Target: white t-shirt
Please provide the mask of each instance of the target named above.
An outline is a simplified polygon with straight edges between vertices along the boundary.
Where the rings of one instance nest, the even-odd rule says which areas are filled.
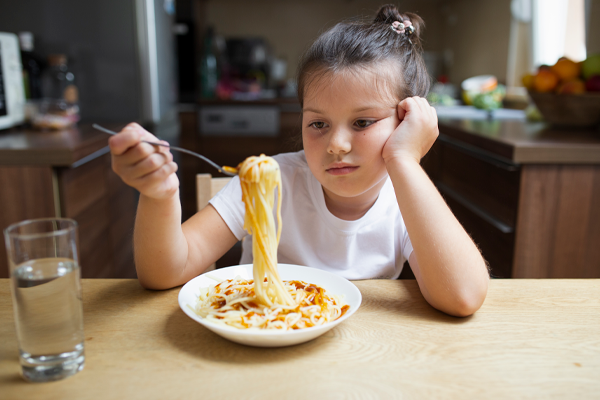
[[[389,177],[381,190],[378,199],[366,214],[358,220],[348,221],[337,218],[327,209],[321,184],[317,180],[310,171],[303,151],[295,153],[285,153],[274,157],[279,164],[282,178],[282,229],[280,243],[278,249],[278,262],[308,266],[333,272],[348,279],[397,278],[400,274],[404,263],[412,253],[413,248],[397,203],[392,183]],[[224,220],[232,232],[239,240],[243,239],[241,264],[252,263],[252,251],[251,236],[243,229],[245,209],[243,203],[239,178],[235,176],[210,202]]]

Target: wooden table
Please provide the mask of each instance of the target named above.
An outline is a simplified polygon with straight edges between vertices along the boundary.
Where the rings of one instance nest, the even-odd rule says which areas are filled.
[[[83,280],[86,365],[83,371],[63,381],[39,384],[26,383],[20,377],[8,279],[0,281],[0,399],[145,399],[314,399],[473,398],[600,398],[600,280],[492,280],[485,304],[474,316],[462,319],[450,317],[431,308],[423,299],[415,281],[372,280],[354,282],[363,294],[363,305],[352,318],[318,339],[293,347],[270,349],[246,347],[222,339],[186,316],[177,306],[178,289],[156,292],[142,289],[136,280]]]

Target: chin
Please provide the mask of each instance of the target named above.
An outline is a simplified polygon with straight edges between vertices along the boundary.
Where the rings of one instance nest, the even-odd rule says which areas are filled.
[[[356,197],[361,195],[369,191],[374,185],[368,186],[357,182],[353,179],[349,179],[345,177],[341,178],[342,177],[328,177],[325,181],[321,181],[322,186],[329,191],[338,196],[348,198]]]

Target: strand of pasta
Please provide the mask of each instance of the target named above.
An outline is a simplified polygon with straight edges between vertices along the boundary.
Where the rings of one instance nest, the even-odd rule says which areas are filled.
[[[257,299],[268,306],[279,304],[290,306],[294,304],[294,300],[286,289],[277,269],[277,247],[279,243],[281,232],[281,176],[279,166],[273,158],[261,154],[259,157],[249,157],[242,163],[238,167],[242,190],[242,199],[245,204],[245,215],[244,228],[252,235],[254,288]],[[277,190],[277,231],[273,214],[275,186]]]

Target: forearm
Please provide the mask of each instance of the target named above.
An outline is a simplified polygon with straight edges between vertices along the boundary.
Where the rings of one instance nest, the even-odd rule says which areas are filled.
[[[169,288],[178,285],[179,277],[184,272],[188,254],[187,242],[181,227],[181,208],[178,192],[168,199],[158,200],[141,195],[136,216],[134,235],[134,251],[137,274],[141,284],[146,288],[161,289]]]
[[[485,263],[479,251],[467,233],[456,219],[427,175],[416,161],[409,159],[396,159],[387,163],[387,168],[394,186],[399,206],[411,240],[419,269],[414,275],[418,275],[419,284],[425,286],[423,292],[427,293],[428,301],[435,307],[445,312],[455,315],[468,315],[479,308],[485,298],[489,276]]]

